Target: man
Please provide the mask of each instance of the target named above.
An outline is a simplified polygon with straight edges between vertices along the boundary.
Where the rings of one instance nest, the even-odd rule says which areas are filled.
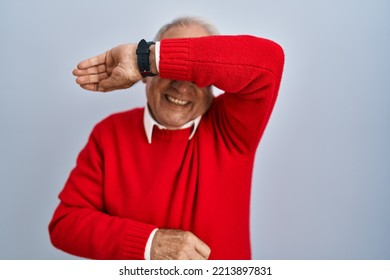
[[[147,102],[146,108],[138,108],[125,112],[112,115],[95,126],[86,145],[79,155],[77,163],[59,197],[61,201],[49,226],[51,241],[58,248],[75,255],[97,259],[251,259],[249,215],[251,180],[255,152],[274,106],[282,75],[284,57],[282,49],[275,42],[250,36],[216,36],[213,28],[202,21],[192,18],[181,18],[163,27],[157,35],[156,44],[149,44],[141,40],[139,44],[121,45],[93,58],[81,62],[74,72],[81,87],[95,91],[108,91],[127,88],[142,79],[145,83]],[[226,92],[215,99],[211,91],[212,84]]]

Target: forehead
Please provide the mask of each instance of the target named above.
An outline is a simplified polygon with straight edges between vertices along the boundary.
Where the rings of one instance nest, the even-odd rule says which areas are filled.
[[[208,31],[201,26],[193,24],[191,25],[186,25],[174,26],[164,32],[161,39],[174,38],[186,38],[199,37],[206,36],[210,35]]]

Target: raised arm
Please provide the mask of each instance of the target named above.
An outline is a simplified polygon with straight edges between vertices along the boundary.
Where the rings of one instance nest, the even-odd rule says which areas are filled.
[[[267,124],[276,101],[281,81],[284,63],[284,53],[282,48],[276,43],[268,39],[245,35],[237,36],[214,36],[194,38],[185,38],[162,40],[160,46],[159,76],[164,78],[194,82],[198,87],[214,85],[226,92],[214,99],[214,103],[202,121],[211,121],[215,142],[232,152],[245,153],[255,151]]]

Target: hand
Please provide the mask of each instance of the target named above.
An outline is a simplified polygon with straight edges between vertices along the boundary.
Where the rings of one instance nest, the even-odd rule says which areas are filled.
[[[165,259],[174,260],[203,260],[208,259],[211,251],[209,247],[200,239],[190,232],[186,231],[165,229],[157,230],[152,243],[151,252],[151,260],[161,260]]]
[[[76,81],[82,88],[93,91],[99,91],[103,92],[121,89],[129,88],[142,78],[138,68],[136,52],[137,44],[126,44],[124,45],[120,45],[97,56],[90,58],[79,63],[73,73],[77,77]]]

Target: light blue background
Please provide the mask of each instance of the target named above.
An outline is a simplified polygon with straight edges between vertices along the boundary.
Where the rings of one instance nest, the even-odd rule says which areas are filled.
[[[390,259],[390,110],[389,66],[390,62],[390,2],[385,0],[268,1],[242,0],[238,1],[212,0],[116,1],[89,0],[43,1],[0,0],[0,259],[66,259],[74,257],[54,249],[49,242],[47,227],[58,201],[57,197],[70,171],[94,124],[109,114],[145,104],[143,87],[140,83],[130,90],[108,94],[88,93],[75,84],[71,72],[79,61],[102,52],[121,43],[136,42],[141,38],[152,39],[158,28],[177,16],[188,15],[200,15],[210,20],[225,34],[251,34],[276,40],[284,47],[286,58],[285,71],[276,107],[257,154],[254,174],[251,209],[253,257],[257,259]]]

